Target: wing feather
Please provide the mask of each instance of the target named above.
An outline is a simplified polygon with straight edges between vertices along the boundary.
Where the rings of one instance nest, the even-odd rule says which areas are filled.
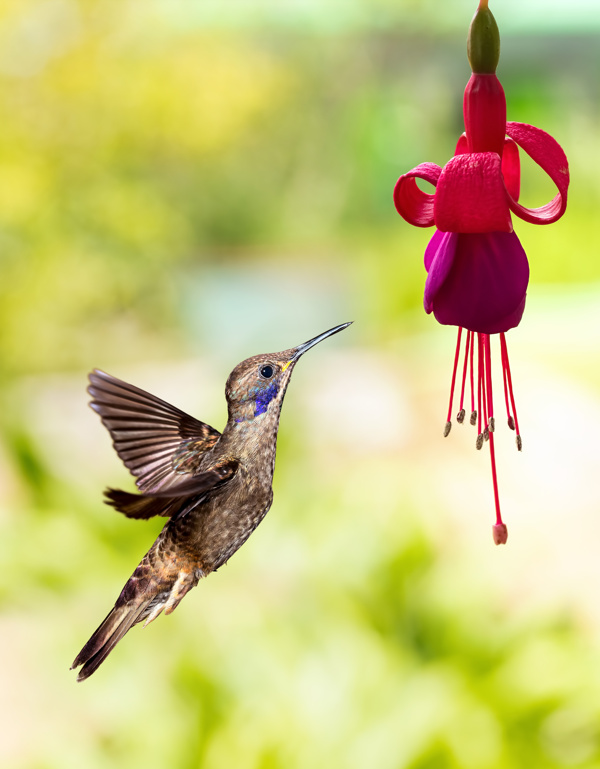
[[[106,489],[105,494],[105,502],[129,518],[142,519],[158,516],[180,518],[184,516],[204,499],[207,493],[230,481],[237,471],[239,464],[238,460],[231,458],[225,458],[214,466],[181,482],[166,489],[147,494],[134,494],[116,489]]]
[[[187,450],[194,455],[200,456],[214,445],[221,435],[217,430],[153,395],[100,370],[94,370],[89,376],[90,385],[88,391],[92,397],[90,405],[98,414],[111,435],[115,450],[135,478],[138,489],[144,493],[151,493],[181,483],[183,474],[191,472],[174,469],[173,460],[179,452]]]

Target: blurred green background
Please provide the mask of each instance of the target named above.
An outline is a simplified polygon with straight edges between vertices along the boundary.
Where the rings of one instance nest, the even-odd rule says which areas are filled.
[[[401,769],[597,768],[600,764],[600,611],[597,598],[600,491],[595,426],[600,418],[600,181],[600,10],[594,2],[491,2],[502,35],[501,78],[507,93],[509,119],[534,123],[554,135],[569,155],[573,182],[567,215],[550,229],[515,223],[531,261],[532,277],[524,323],[508,336],[525,450],[519,456],[507,429],[496,432],[501,496],[510,536],[505,549],[492,545],[493,501],[487,454],[474,452],[474,435],[457,427],[442,440],[455,331],[439,326],[422,312],[422,254],[431,232],[410,228],[394,212],[390,195],[397,176],[422,161],[446,162],[462,129],[462,92],[469,75],[464,39],[476,0],[3,0],[0,17],[0,766],[18,769],[145,767],[267,769],[315,767]],[[273,509],[245,547],[187,598],[174,615],[130,633],[91,681],[79,686],[67,667],[108,610],[161,524],[127,521],[101,504],[105,484],[133,487],[96,415],[87,407],[86,374],[95,365],[151,391],[221,429],[226,417],[223,387],[232,366],[251,354],[287,348],[347,319],[356,324],[311,352],[297,369],[283,408]],[[538,168],[524,162],[523,203],[540,206],[555,193]]]

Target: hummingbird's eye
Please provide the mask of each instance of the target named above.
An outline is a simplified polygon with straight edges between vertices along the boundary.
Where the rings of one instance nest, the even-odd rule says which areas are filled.
[[[269,379],[273,376],[274,372],[273,366],[269,365],[265,365],[261,367],[260,372],[261,376],[265,378],[265,379]]]

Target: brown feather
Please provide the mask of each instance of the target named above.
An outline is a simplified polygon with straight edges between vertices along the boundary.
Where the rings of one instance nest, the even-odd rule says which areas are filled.
[[[186,457],[199,457],[214,445],[220,436],[219,432],[205,423],[195,419],[179,409],[147,392],[98,370],[94,370],[89,376],[90,383],[88,390],[93,399],[89,404],[100,416],[103,423],[111,435],[115,449],[125,465],[136,478],[136,484],[141,492],[151,492],[179,483],[182,474],[194,472],[194,462],[179,462],[175,467],[174,460],[182,454]]]
[[[118,607],[116,605],[85,645],[72,664],[71,669],[84,665],[77,675],[77,681],[82,681],[89,677],[100,665],[133,625],[138,621],[148,601],[137,604],[129,604]]]
[[[238,459],[226,459],[208,470],[176,485],[152,494],[136,494],[109,488],[104,493],[106,498],[105,503],[111,506],[129,518],[136,519],[148,519],[155,516],[172,517],[183,517],[200,502],[207,492],[229,481],[235,474],[239,465]]]
[[[109,505],[126,516],[131,519],[144,520],[157,516],[170,517],[181,507],[182,502],[181,498],[176,498],[169,500],[132,493],[116,489],[107,488],[104,493],[105,497],[105,504]]]

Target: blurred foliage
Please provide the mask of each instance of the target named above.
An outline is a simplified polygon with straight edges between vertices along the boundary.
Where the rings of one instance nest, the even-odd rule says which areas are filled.
[[[201,585],[173,616],[131,633],[93,680],[77,688],[65,668],[116,595],[161,524],[122,521],[97,501],[107,464],[97,443],[80,437],[101,426],[84,418],[83,371],[93,365],[129,366],[148,361],[160,371],[203,350],[209,362],[260,351],[301,327],[315,333],[348,317],[361,320],[352,330],[377,355],[424,329],[422,252],[429,235],[402,224],[390,203],[397,175],[422,161],[446,162],[462,129],[461,94],[469,72],[463,43],[474,2],[248,2],[4,0],[0,12],[0,382],[4,416],[0,436],[0,595],[3,674],[1,764],[16,769],[147,767],[267,769],[310,767],[405,769],[595,769],[600,763],[599,649],[576,615],[560,606],[522,615],[493,580],[485,579],[444,530],[445,497],[437,497],[429,466],[405,454],[369,448],[367,427],[357,422],[346,445],[319,452],[304,421],[285,412],[276,479],[276,513],[220,575]],[[571,11],[567,36],[544,3],[543,24],[518,24],[519,2],[496,12],[503,44],[499,74],[506,89],[510,118],[539,125],[563,143],[574,179],[567,217],[550,230],[516,225],[532,263],[532,286],[592,283],[600,277],[594,244],[599,242],[599,81],[598,10]],[[524,163],[524,204],[539,205],[555,194],[537,169]],[[359,359],[366,372],[381,370],[379,358]],[[60,424],[66,402],[77,415]],[[355,462],[352,440],[367,447]]]

